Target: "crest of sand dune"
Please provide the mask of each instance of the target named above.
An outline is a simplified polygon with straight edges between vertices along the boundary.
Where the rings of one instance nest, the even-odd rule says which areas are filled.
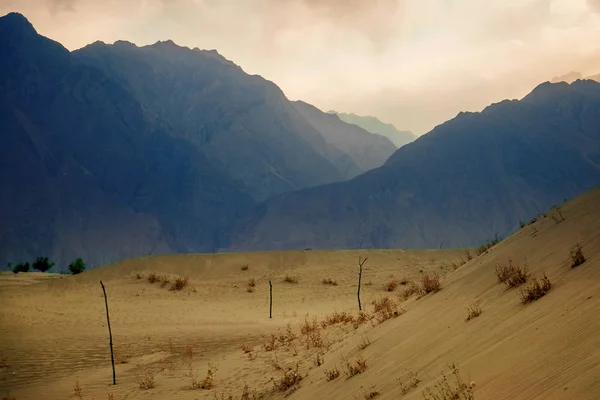
[[[314,251],[157,256],[128,260],[71,277],[42,273],[0,274],[0,396],[18,399],[282,399],[401,399],[600,399],[600,207],[600,189],[595,189],[526,225],[510,237],[477,256],[477,249],[461,250],[419,250]],[[495,267],[526,267],[527,283],[511,289],[499,282]],[[107,289],[115,351],[117,384],[113,387],[104,301],[99,281],[103,281]],[[520,294],[536,280],[542,288],[544,274],[552,284],[543,296],[523,304]],[[358,260],[365,258],[361,295],[364,314],[358,314],[357,291]],[[435,281],[439,276],[442,289],[424,295],[420,286],[425,276]],[[571,251],[579,243],[586,261],[572,269]],[[273,319],[269,319],[269,279],[273,284]],[[446,374],[449,393],[444,398],[437,389],[444,385],[442,372]]]

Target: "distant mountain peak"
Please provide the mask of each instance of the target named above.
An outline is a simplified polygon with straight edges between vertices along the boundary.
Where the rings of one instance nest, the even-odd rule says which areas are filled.
[[[338,112],[334,110],[330,110],[327,114],[335,114],[344,122],[356,125],[369,132],[387,137],[389,139],[398,147],[400,147],[415,140],[416,136],[410,131],[400,131],[392,124],[383,122],[377,118],[372,116],[362,116],[352,113],[346,113]]]
[[[552,83],[557,83],[562,82],[571,83],[579,79],[583,79],[583,75],[579,72],[575,71],[572,71],[568,73],[560,76],[555,77],[549,82]]]
[[[22,36],[26,35],[31,36],[37,35],[37,32],[33,26],[26,17],[19,13],[15,12],[12,12],[0,18],[0,39],[3,39],[8,36],[14,37],[15,35]]]

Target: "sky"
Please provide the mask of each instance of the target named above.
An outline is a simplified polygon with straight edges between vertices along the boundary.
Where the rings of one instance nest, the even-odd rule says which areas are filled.
[[[323,109],[375,116],[401,129],[423,134],[462,111],[480,111],[491,103],[523,97],[540,83],[575,70],[586,76],[600,74],[600,0],[0,0],[0,15],[15,11],[23,13],[41,34],[58,41],[72,51],[98,40],[109,43],[124,39],[141,46],[169,39],[182,46],[215,49],[251,74],[258,74],[276,83],[291,100],[303,100]]]

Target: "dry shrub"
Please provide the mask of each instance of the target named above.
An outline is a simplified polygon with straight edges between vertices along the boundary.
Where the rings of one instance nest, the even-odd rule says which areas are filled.
[[[404,395],[408,394],[411,390],[417,388],[421,381],[416,373],[415,373],[408,370],[407,371],[408,376],[405,381],[401,379],[397,379],[402,393]]]
[[[249,268],[249,267],[246,263],[246,265],[241,266],[241,270],[243,271],[247,271]]]
[[[289,283],[297,284],[298,282],[298,278],[297,276],[289,275],[289,274],[284,277],[284,282]]]
[[[584,263],[585,261],[586,260],[582,250],[582,245],[578,244],[571,250],[570,251],[570,255],[572,262],[571,264],[571,268],[574,268]]]
[[[342,324],[350,324],[354,322],[354,317],[350,314],[346,312],[341,312],[335,311],[333,314],[327,315],[323,321],[321,322],[321,326],[324,328],[331,325]]]
[[[476,251],[477,255],[479,256],[486,253],[488,250],[500,242],[500,238],[496,235],[495,234],[495,238],[490,241],[483,244],[478,247]]]
[[[301,382],[303,378],[298,372],[299,366],[297,363],[294,369],[288,369],[284,374],[281,379],[277,382],[275,382],[275,388],[280,391],[283,392],[287,391],[290,388]]]
[[[161,283],[160,287],[162,288],[166,287],[167,284],[171,283],[169,277],[165,275],[161,275],[159,278],[159,280]]]
[[[78,381],[77,381],[75,386],[74,389],[74,394],[77,398],[82,399],[83,399],[82,390]]]
[[[176,279],[174,283],[170,289],[172,291],[180,291],[184,288],[189,284],[188,278],[187,277],[181,278],[180,277]]]
[[[124,346],[114,350],[114,359],[116,364],[127,364],[131,358],[132,356],[131,345],[124,345]]]
[[[514,271],[508,278],[505,282],[506,288],[515,288],[520,286],[526,283],[529,277],[529,272],[528,274],[525,267],[522,268],[518,266],[515,266]]]
[[[359,311],[357,316],[354,321],[353,324],[354,329],[358,329],[361,325],[373,319],[375,317],[371,315],[364,311]]]
[[[321,366],[324,362],[324,358],[323,358],[322,354],[318,353],[314,361],[315,366],[317,367]]]
[[[264,350],[268,352],[271,351],[276,350],[278,346],[277,342],[278,338],[275,334],[271,334],[263,344],[263,346]]]
[[[366,349],[371,343],[368,337],[367,336],[363,336],[361,341],[357,347],[359,351]]]
[[[511,276],[517,272],[518,271],[516,270],[521,268],[517,265],[513,265],[512,259],[511,261],[510,258],[507,265],[497,265],[495,268],[497,277],[499,282],[501,283],[505,283]]]
[[[144,277],[142,273],[138,272],[136,274],[136,279],[140,280],[144,278],[142,277]]]
[[[321,328],[318,323],[315,317],[310,323],[307,318],[300,326],[300,330],[302,335],[306,336],[306,340],[307,350],[311,347],[321,347],[324,345],[323,340],[321,336]]]
[[[358,359],[353,362],[346,360],[346,375],[350,378],[358,374],[360,374],[366,371],[368,367],[366,361],[363,357],[359,357]]]
[[[152,284],[158,281],[159,281],[159,275],[154,272],[151,272],[147,277],[148,282]]]
[[[398,310],[398,304],[391,300],[387,297],[383,297],[372,301],[372,304],[374,308],[374,316],[376,320],[380,323],[392,318],[399,316],[405,310]]]
[[[255,290],[255,288],[250,286],[249,285],[246,289],[247,292],[249,293],[253,293]]]
[[[404,300],[408,300],[411,296],[420,294],[420,289],[418,285],[414,282],[413,281],[409,281],[407,285],[402,292],[401,295]]]
[[[256,285],[256,283],[255,278],[251,278],[248,282],[248,287],[255,287]]]
[[[429,273],[422,276],[421,283],[421,294],[425,295],[429,293],[434,293],[439,292],[442,288],[440,278],[438,274],[436,273],[429,274]]]
[[[326,370],[325,373],[326,379],[328,382],[333,380],[339,377],[340,376],[340,372],[338,368],[336,367],[334,367],[334,368],[330,370]]]
[[[467,262],[472,260],[473,258],[473,257],[469,250],[465,250],[465,257]]]
[[[366,400],[370,400],[375,398],[379,396],[380,394],[379,392],[372,387],[368,392],[364,394],[364,399]]]
[[[195,378],[192,379],[192,383],[191,385],[192,389],[200,389],[209,390],[214,387],[214,380],[216,373],[218,369],[218,365],[214,363],[209,362],[206,374],[202,382]]]
[[[454,381],[449,381],[448,377],[442,371],[442,379],[437,381],[433,388],[427,388],[422,392],[424,400],[474,400],[474,389],[475,385],[474,381],[469,384],[465,383],[461,377],[458,368],[455,364],[449,366],[451,373],[454,377]]]
[[[389,281],[384,285],[384,289],[389,292],[393,292],[398,286],[398,281],[394,279],[393,279]]]
[[[467,316],[465,319],[466,323],[467,322],[474,318],[478,317],[482,312],[481,307],[480,307],[478,302],[471,302],[467,308]]]
[[[244,343],[242,343],[237,346],[245,353],[243,354],[251,353],[252,351],[252,347]]]
[[[292,343],[297,337],[294,333],[292,327],[290,323],[288,323],[286,329],[286,331],[282,333],[280,332],[277,338],[281,345],[287,345]]]
[[[522,303],[525,304],[532,302],[542,297],[550,290],[552,285],[550,281],[544,273],[539,282],[535,277],[525,286],[520,289],[520,295]]]
[[[554,206],[549,212],[549,216],[553,219],[556,224],[558,224],[564,221],[565,219],[562,213],[562,206]]]
[[[399,280],[399,284],[403,286],[407,285],[410,281],[408,278],[404,277],[403,277]]]
[[[333,280],[330,278],[323,278],[322,283],[326,285],[338,286],[336,285],[338,285],[337,281]]]
[[[273,357],[269,362],[272,367],[276,370],[283,370],[279,361],[276,353],[275,352]]]
[[[143,375],[145,376],[138,377],[137,382],[140,389],[147,390],[151,389],[155,387],[155,376],[153,372],[151,371],[145,371],[147,372]]]

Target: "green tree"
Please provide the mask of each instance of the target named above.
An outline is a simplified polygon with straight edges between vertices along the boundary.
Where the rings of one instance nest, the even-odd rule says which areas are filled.
[[[30,270],[30,266],[29,262],[25,262],[25,263],[22,262],[17,264],[12,268],[13,273],[18,274],[16,273],[23,272],[27,272]]]
[[[50,262],[48,258],[49,257],[38,257],[32,266],[33,268],[42,272],[45,272],[51,269],[55,264]]]
[[[81,273],[85,271],[86,266],[82,258],[77,258],[76,260],[69,265],[69,271],[74,275]]]

